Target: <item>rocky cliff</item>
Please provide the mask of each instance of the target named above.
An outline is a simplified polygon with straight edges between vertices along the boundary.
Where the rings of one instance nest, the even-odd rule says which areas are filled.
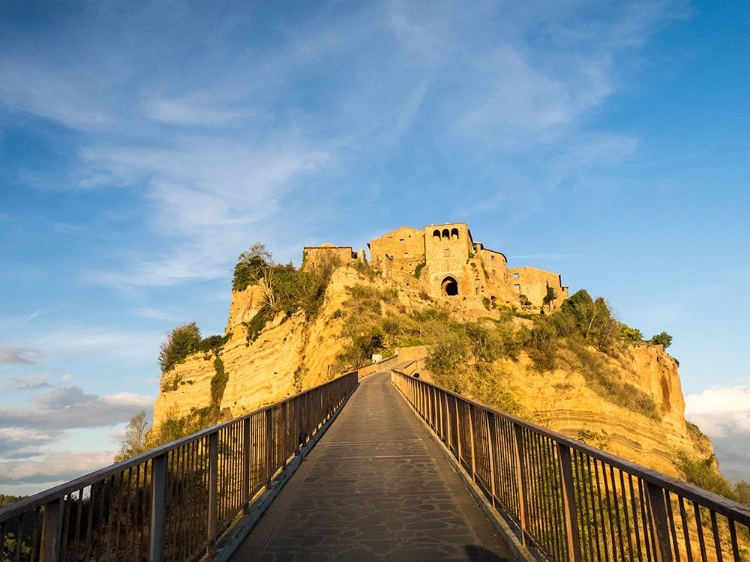
[[[162,375],[162,388],[154,408],[154,429],[170,420],[191,418],[213,406],[225,420],[331,379],[345,366],[341,359],[355,337],[352,326],[356,321],[365,325],[367,341],[381,341],[399,330],[392,325],[408,321],[416,324],[409,336],[393,336],[391,343],[419,346],[424,320],[413,320],[420,311],[437,310],[452,322],[481,322],[482,317],[499,323],[500,312],[450,298],[434,300],[413,292],[398,290],[387,281],[366,275],[349,265],[333,271],[322,302],[315,315],[309,318],[302,310],[289,314],[280,313],[270,318],[254,340],[249,334],[249,328],[262,310],[267,295],[259,284],[233,293],[223,345],[214,351],[193,353]],[[635,343],[623,347],[617,354],[604,354],[592,348],[585,350],[594,369],[603,371],[622,388],[634,389],[633,401],[647,397],[656,408],[650,416],[622,400],[612,402],[590,375],[591,365],[585,368],[572,350],[562,348],[555,369],[540,371],[523,350],[514,357],[494,358],[483,385],[491,390],[473,396],[500,407],[510,402],[515,414],[666,474],[679,475],[674,463],[675,451],[686,451],[691,457],[706,458],[712,454],[711,442],[684,420],[684,403],[676,361],[659,345]],[[374,300],[357,302],[355,287],[366,287],[370,295],[391,295]],[[220,393],[211,385],[217,381],[216,358],[221,360],[226,378]],[[532,321],[516,317],[509,325],[518,331]],[[433,378],[423,361],[420,367],[426,379]],[[468,385],[468,393],[479,387]]]

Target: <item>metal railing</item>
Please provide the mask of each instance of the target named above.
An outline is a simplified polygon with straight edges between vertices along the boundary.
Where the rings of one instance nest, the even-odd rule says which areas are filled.
[[[392,381],[415,410],[440,438],[485,494],[491,504],[515,524],[523,544],[533,547],[542,558],[555,561],[642,561],[669,562],[674,560],[701,561],[750,561],[750,509],[717,495],[619,458],[569,438],[466,399],[452,392],[401,373],[393,372]]]
[[[0,542],[3,562],[114,560],[143,561],[188,561],[215,554],[217,540],[243,510],[270,485],[273,479],[343,403],[359,382],[355,372],[292,397],[56,487],[0,509]]]

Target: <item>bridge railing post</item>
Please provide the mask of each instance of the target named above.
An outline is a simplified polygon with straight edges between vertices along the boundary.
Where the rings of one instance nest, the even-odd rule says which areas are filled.
[[[496,457],[497,451],[496,420],[493,412],[487,412],[486,418],[487,420],[488,446],[488,452],[490,468],[490,481],[491,503],[494,508],[496,506],[497,488],[497,464]]]
[[[524,459],[525,455],[524,452],[525,448],[523,434],[523,428],[514,422],[513,427],[515,439],[514,453],[518,495],[519,497],[519,517],[521,529],[521,534],[522,544],[526,546],[527,527],[527,489],[526,468]]]
[[[59,498],[44,505],[43,512],[42,530],[40,554],[40,558],[41,562],[56,562],[60,561],[62,536],[63,503],[63,499]]]
[[[568,560],[571,562],[580,562],[581,558],[580,543],[577,515],[572,465],[571,450],[568,446],[558,442],[557,445],[557,451],[562,487],[562,494],[568,554]]]
[[[216,431],[209,435],[208,482],[208,502],[207,525],[207,538],[208,540],[207,553],[210,556],[216,553],[216,542],[218,531],[218,444],[219,433]]]
[[[150,547],[150,562],[161,562],[164,558],[165,533],[166,525],[166,501],[167,457],[168,453],[164,453],[154,458],[152,462],[151,516]]]
[[[251,417],[246,417],[243,421],[243,463],[242,467],[243,471],[242,492],[244,507],[244,511],[247,512],[251,496],[251,473],[253,454],[252,448],[253,446],[252,442],[251,421]]]
[[[274,453],[275,445],[274,440],[273,413],[274,407],[270,407],[265,411],[266,419],[266,438],[265,442],[266,450],[265,449],[266,457],[266,484],[267,488],[270,488],[273,475],[275,471],[274,468]],[[321,404],[321,411],[325,407]]]
[[[470,464],[472,480],[476,481],[476,442],[474,418],[475,410],[474,404],[470,403],[468,405],[468,429],[470,444]]]
[[[650,521],[653,531],[653,536],[655,543],[655,558],[656,562],[673,562],[669,535],[670,533],[665,501],[665,490],[659,486],[648,482],[647,487],[648,500],[649,504]]]

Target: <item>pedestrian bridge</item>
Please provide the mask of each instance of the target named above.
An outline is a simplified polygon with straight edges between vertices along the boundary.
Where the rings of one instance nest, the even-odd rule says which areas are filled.
[[[560,435],[483,406],[397,370],[361,377],[355,372],[311,390],[0,509],[0,542],[3,546],[3,561],[163,560],[310,561],[345,560],[512,560],[595,561],[750,560],[750,509]]]

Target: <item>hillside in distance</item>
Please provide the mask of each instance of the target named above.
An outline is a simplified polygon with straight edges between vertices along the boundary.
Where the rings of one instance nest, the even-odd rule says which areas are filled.
[[[383,252],[390,263],[384,267],[371,243],[371,261],[364,260],[364,252],[328,245],[305,249],[302,267],[276,265],[261,244],[240,255],[235,271],[228,321],[223,335],[202,338],[193,323],[176,328],[162,349],[162,386],[155,405],[151,443],[163,442],[310,388],[371,361],[372,356],[408,358],[423,378],[504,411],[588,443],[626,459],[731,496],[733,492],[720,475],[710,440],[684,418],[684,403],[676,361],[664,349],[666,333],[645,342],[639,331],[616,320],[604,298],[593,299],[583,290],[569,296],[556,275],[537,270],[525,276],[531,297],[513,288],[519,277],[511,270],[490,272],[493,265],[481,246],[448,266],[456,287],[445,284],[445,264],[419,256],[405,266]],[[399,245],[403,232],[395,231]]]

